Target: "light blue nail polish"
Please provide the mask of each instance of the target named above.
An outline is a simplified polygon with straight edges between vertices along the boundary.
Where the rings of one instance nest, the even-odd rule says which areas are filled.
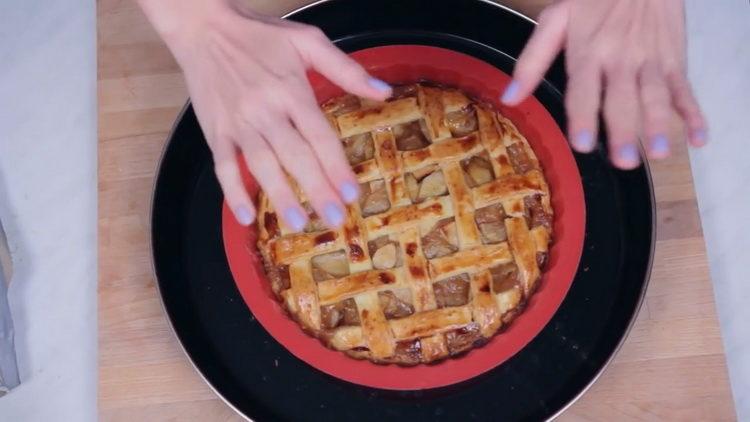
[[[328,224],[334,227],[338,227],[343,223],[344,219],[344,213],[338,205],[334,203],[328,203],[324,209],[325,214]]]
[[[590,131],[586,130],[582,130],[577,132],[574,138],[573,142],[576,149],[580,152],[589,152],[595,148],[594,139],[593,135]]]
[[[666,136],[660,134],[655,136],[651,139],[650,148],[652,153],[661,155],[669,152],[669,142]]]
[[[357,185],[355,183],[347,181],[342,184],[340,190],[341,195],[343,200],[347,203],[351,203],[355,202],[358,198],[359,194]]]
[[[293,207],[287,209],[284,213],[285,220],[290,226],[290,228],[296,232],[303,230],[307,222],[307,219],[302,213],[299,209]]]
[[[693,140],[699,144],[701,146],[706,144],[707,142],[707,134],[706,130],[702,129],[698,129],[698,130],[693,131],[692,136]]]
[[[618,151],[618,155],[621,160],[630,164],[635,165],[639,162],[640,159],[638,150],[636,146],[632,144],[624,144],[619,147]]]
[[[249,209],[245,205],[237,207],[235,211],[235,215],[237,220],[241,225],[245,226],[249,226],[253,221],[253,216]]]
[[[373,88],[377,90],[386,93],[384,92],[389,92],[391,88],[389,84],[381,80],[376,78],[370,77],[368,81],[368,84]]]
[[[516,100],[519,93],[520,87],[519,83],[513,80],[506,88],[501,98],[501,102],[505,104],[512,101]]]

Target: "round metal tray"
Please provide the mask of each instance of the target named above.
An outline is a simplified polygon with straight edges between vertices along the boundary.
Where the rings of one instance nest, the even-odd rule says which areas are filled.
[[[544,420],[555,416],[576,399],[599,375],[620,346],[637,313],[648,281],[655,237],[652,187],[647,167],[625,172],[614,170],[607,162],[605,150],[575,157],[583,181],[587,220],[583,254],[574,282],[561,306],[541,333],[516,355],[496,368],[464,383],[423,391],[389,391],[354,385],[315,370],[289,353],[260,326],[242,300],[230,273],[222,242],[221,214],[223,197],[214,175],[210,153],[191,107],[187,105],[175,126],[163,156],[156,183],[152,213],[152,241],[154,265],[166,313],[186,353],[202,376],[228,404],[251,420],[374,420],[393,419],[426,420]],[[452,49],[477,57],[509,73],[533,28],[533,22],[506,8],[485,1],[429,2],[414,0],[364,1],[323,1],[290,14],[289,18],[321,27],[343,50],[352,51],[374,46],[396,44],[426,44]],[[564,71],[561,60],[556,62],[535,94],[564,131]]]

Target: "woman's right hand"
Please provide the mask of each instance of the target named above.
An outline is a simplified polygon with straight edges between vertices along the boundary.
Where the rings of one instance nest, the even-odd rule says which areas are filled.
[[[293,177],[308,197],[312,207],[329,227],[339,227],[346,217],[343,204],[357,201],[359,186],[346,158],[340,141],[320,110],[306,76],[307,69],[314,69],[346,91],[362,97],[384,101],[392,92],[387,84],[371,77],[362,67],[334,46],[318,28],[260,15],[229,0],[139,0],[143,9],[167,44],[183,70],[194,109],[213,154],[216,173],[228,204],[241,224],[250,225],[256,217],[255,207],[241,180],[236,152],[241,152],[249,169],[289,228],[301,231],[308,221],[308,215],[297,200],[284,172]]]

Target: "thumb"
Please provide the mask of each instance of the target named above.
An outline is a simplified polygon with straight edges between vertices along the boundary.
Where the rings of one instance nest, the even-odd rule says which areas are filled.
[[[513,76],[513,80],[506,89],[501,98],[502,103],[513,106],[519,104],[534,91],[553,61],[564,45],[565,39],[565,32],[568,22],[568,1],[561,1],[550,6],[543,10],[539,16],[539,22],[516,64]]]
[[[384,100],[390,96],[392,92],[390,85],[372,76],[359,64],[331,43],[319,28],[311,27],[311,30],[294,39],[294,43],[296,47],[308,66],[313,68],[329,80],[348,92],[358,96],[380,101]]]

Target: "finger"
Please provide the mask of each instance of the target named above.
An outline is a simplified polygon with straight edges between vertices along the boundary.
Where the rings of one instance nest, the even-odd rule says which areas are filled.
[[[642,114],[643,130],[648,144],[646,148],[651,158],[659,159],[667,157],[670,151],[669,141],[667,136],[672,109],[670,93],[665,79],[659,67],[654,62],[647,62],[640,71],[639,84],[641,110]]]
[[[287,176],[283,171],[273,151],[257,132],[250,130],[245,130],[241,144],[245,161],[249,169],[261,187],[265,191],[275,210],[281,214],[282,219],[289,228],[296,232],[302,231],[308,221],[307,214],[300,205],[293,190],[288,183]]]
[[[244,226],[249,226],[254,220],[256,216],[256,210],[242,181],[234,145],[230,140],[220,140],[213,149],[214,165],[215,172],[225,197],[226,202],[233,213],[238,223]]]
[[[553,61],[564,45],[565,39],[565,32],[568,22],[568,2],[564,1],[554,4],[543,10],[539,17],[539,22],[527,44],[520,56],[516,65],[511,83],[507,86],[501,98],[502,103],[513,106],[519,104],[534,91]]]
[[[638,166],[640,162],[639,152],[636,141],[638,130],[639,107],[636,86],[636,72],[622,68],[608,72],[604,104],[604,117],[607,127],[610,159],[616,167],[623,169],[632,169]]]
[[[265,128],[263,135],[276,154],[280,163],[294,178],[303,190],[318,215],[323,217],[324,222],[330,227],[336,228],[343,224],[345,216],[343,205],[328,180],[310,145],[305,142],[297,130],[293,128],[290,122],[286,122]]]
[[[307,64],[319,72],[328,79],[346,91],[359,96],[381,101],[391,96],[391,88],[387,83],[369,75],[362,66],[332,44],[320,30],[314,27],[306,27],[299,37],[293,38],[300,55],[304,58]]]
[[[598,116],[601,94],[601,72],[598,66],[587,64],[583,66],[571,67],[573,70],[569,75],[565,100],[568,119],[568,135],[574,149],[583,153],[591,152],[596,146],[598,127]]]
[[[684,73],[675,73],[668,76],[668,80],[671,92],[673,105],[684,120],[688,131],[688,140],[691,145],[699,148],[707,143],[707,126],[701,110],[694,96],[691,88]]]
[[[297,90],[299,97],[290,108],[291,119],[302,136],[309,144],[316,155],[320,163],[324,163],[323,169],[329,181],[337,188],[340,198],[346,203],[352,203],[357,201],[359,194],[359,185],[344,153],[341,143],[329,122],[325,119],[315,101],[313,93],[309,86],[305,83],[300,85]]]

